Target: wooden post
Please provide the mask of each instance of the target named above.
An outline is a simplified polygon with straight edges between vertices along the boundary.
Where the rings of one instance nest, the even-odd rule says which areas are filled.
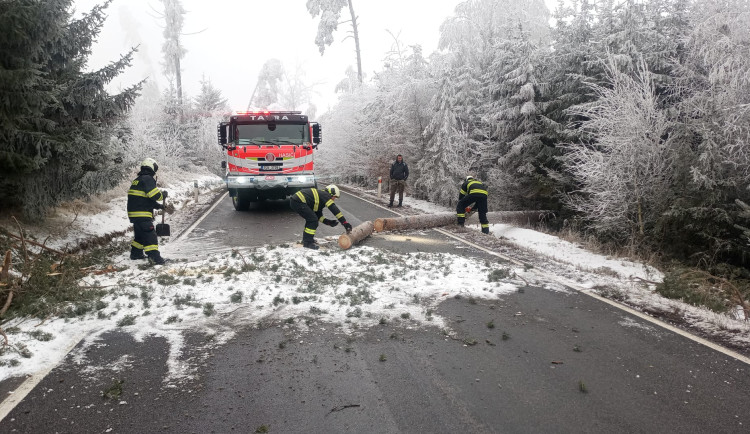
[[[456,223],[457,218],[455,213],[440,213],[436,214],[425,214],[393,218],[379,218],[374,221],[374,230],[378,232],[395,230],[414,229],[424,229],[450,225]],[[487,213],[488,220],[492,223],[506,223],[511,222],[522,223],[537,222],[549,212],[547,211],[501,211]],[[476,220],[476,213],[472,213],[466,217],[467,224],[471,220]]]
[[[361,224],[353,228],[351,233],[340,235],[338,242],[339,246],[343,249],[348,249],[365,238],[372,234],[373,230],[373,223],[370,221],[366,221]]]

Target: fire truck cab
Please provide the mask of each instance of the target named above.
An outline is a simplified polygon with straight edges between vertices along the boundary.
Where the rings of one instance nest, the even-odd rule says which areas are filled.
[[[236,210],[247,210],[251,203],[268,199],[283,199],[304,188],[317,187],[313,166],[314,151],[321,142],[321,126],[316,122],[310,122],[307,116],[298,111],[264,111],[260,112],[239,112],[230,116],[228,121],[218,123],[218,142],[226,151],[226,161],[222,162],[222,167],[226,169],[225,181]]]

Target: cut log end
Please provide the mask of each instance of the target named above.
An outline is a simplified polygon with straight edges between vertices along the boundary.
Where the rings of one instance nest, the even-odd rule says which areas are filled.
[[[376,232],[382,232],[385,228],[385,219],[381,218],[379,218],[374,221],[373,225],[375,233]]]
[[[339,246],[343,249],[349,249],[353,245],[359,242],[367,237],[372,234],[373,230],[373,222],[367,221],[353,228],[351,232],[347,234],[344,234],[339,237]]]
[[[346,234],[344,234],[339,237],[338,243],[340,247],[341,248],[345,250],[350,248],[353,244],[351,238]]]

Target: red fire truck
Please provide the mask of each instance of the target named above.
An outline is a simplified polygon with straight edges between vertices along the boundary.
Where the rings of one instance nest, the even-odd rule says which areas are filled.
[[[226,161],[221,164],[226,170],[225,181],[236,210],[248,210],[250,203],[269,199],[283,199],[305,187],[317,187],[313,169],[313,161],[314,151],[321,142],[321,126],[316,122],[310,122],[307,116],[298,111],[263,111],[261,112],[239,112],[229,117],[229,120],[218,125],[218,142],[227,152]]]

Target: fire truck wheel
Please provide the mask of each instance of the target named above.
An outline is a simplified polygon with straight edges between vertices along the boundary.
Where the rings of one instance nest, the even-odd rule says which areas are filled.
[[[234,205],[235,210],[240,211],[245,211],[249,209],[250,203],[249,198],[245,195],[238,193],[237,195],[232,197],[233,207]]]

